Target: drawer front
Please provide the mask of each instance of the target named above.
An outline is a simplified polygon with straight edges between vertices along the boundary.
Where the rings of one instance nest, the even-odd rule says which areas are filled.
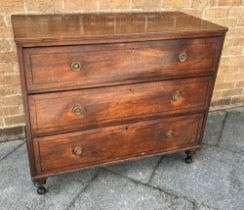
[[[218,55],[217,51],[219,42],[217,38],[209,38],[207,39],[189,39],[162,41],[156,41],[118,44],[83,45],[81,46],[26,48],[24,51],[26,76],[28,91],[33,92],[69,89],[89,87],[105,86],[115,84],[123,84],[138,81],[147,81],[154,78],[167,78],[178,77],[188,75],[196,75],[206,73],[210,73],[214,70]]]
[[[200,110],[204,109],[207,105],[208,92],[211,78],[205,77],[206,78],[178,80],[165,82],[157,82],[145,83],[114,87],[74,91],[68,91],[60,93],[55,93],[31,95],[29,99],[31,122],[33,133],[37,135],[43,135],[75,130],[93,128],[110,125],[110,123],[120,123],[123,121],[142,117],[140,118],[163,114],[177,113],[185,111]]]
[[[102,164],[133,157],[157,153],[189,147],[197,145],[200,131],[202,126],[203,118],[203,114],[196,114],[187,116],[164,119],[159,119],[134,123],[129,124],[98,129],[61,135],[57,135],[49,137],[38,138],[34,140],[34,149],[39,173],[51,171],[64,171],[66,170]]]

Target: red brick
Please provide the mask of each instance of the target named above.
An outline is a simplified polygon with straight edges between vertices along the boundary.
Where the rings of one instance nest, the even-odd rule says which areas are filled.
[[[3,15],[0,15],[0,27],[3,27],[4,24]]]
[[[191,3],[191,7],[193,8],[197,8],[202,10],[203,9],[207,7],[208,7],[216,5],[216,0],[192,0]]]
[[[4,121],[2,117],[0,117],[0,128],[3,128],[4,126]],[[1,139],[1,138],[0,137],[0,139]]]
[[[234,88],[235,84],[233,83],[227,83],[224,82],[220,83],[216,83],[214,90],[216,91],[217,90],[229,89]]]
[[[237,89],[233,89],[225,90],[223,91],[223,95],[221,95],[225,97],[228,96],[241,96],[242,94],[243,88],[235,88]]]
[[[243,38],[238,38],[234,39],[233,44],[233,46],[244,46],[244,38],[242,37]]]
[[[130,9],[130,2],[132,1],[128,0],[122,0],[118,1],[110,0],[100,0],[99,3],[99,10],[107,10],[112,9],[123,10],[127,9],[126,10]],[[148,1],[148,7],[150,7],[153,5],[150,5],[150,1]]]
[[[190,1],[188,0],[180,0],[176,1],[172,0],[163,0],[163,8],[189,8],[190,6]]]
[[[62,3],[61,0],[25,0],[25,4],[27,11],[44,12],[42,13],[52,12],[56,12],[61,11],[62,7]]]
[[[220,73],[218,74],[227,73],[238,73],[238,66],[230,66],[220,65],[219,68],[218,72]]]
[[[201,18],[202,16],[203,11],[202,10],[194,9],[179,9],[176,11],[180,11],[190,15],[193,16]]]
[[[3,107],[1,108],[0,106],[0,116],[4,116],[5,118],[5,116],[14,115],[20,114],[20,111],[18,106],[12,106],[8,107]]]
[[[0,104],[3,106],[10,106],[19,105],[23,103],[22,98],[22,96],[20,95],[15,95],[11,96],[1,97],[0,100],[1,103]]]
[[[70,11],[74,11],[85,10],[83,11],[90,10],[97,10],[97,1],[95,0],[78,0],[74,1],[68,0],[64,0],[64,10]]]
[[[237,96],[231,98],[231,104],[237,104],[244,103],[244,96],[238,96],[236,97]]]
[[[237,37],[243,37],[244,39],[244,27],[234,27],[236,28],[231,28],[228,33],[229,36],[232,37],[230,36]]]
[[[6,126],[11,126],[19,124],[23,124],[25,123],[24,116],[22,115],[20,116],[16,116],[8,117],[4,118],[4,122]]]
[[[2,31],[4,39],[5,38],[12,38],[13,39],[14,38],[13,34],[13,30],[12,27],[3,27],[3,31]]]
[[[243,49],[243,47],[237,46],[235,47],[227,47],[223,49],[222,55],[225,56],[231,55],[229,56],[236,55],[242,55]]]
[[[17,12],[24,11],[24,7],[23,0],[1,0],[0,3],[0,12],[6,13],[7,12]]]
[[[229,98],[222,98],[218,100],[214,101],[212,101],[210,106],[213,107],[219,106],[223,106],[226,105],[224,106],[230,105],[231,101],[231,100],[230,96]]]
[[[6,63],[17,62],[17,56],[16,52],[0,52],[0,63]]]
[[[244,18],[240,18],[239,20],[238,18],[238,24],[236,25],[240,26],[244,26]]]
[[[2,52],[6,51],[4,52],[9,51],[10,51],[12,47],[11,46],[11,41],[4,39],[0,39],[0,51]]]
[[[0,89],[0,97],[5,96],[16,95],[20,95],[21,93],[21,89],[19,85],[13,85],[11,84],[7,86],[1,86]]]
[[[228,8],[208,8],[207,10],[206,8],[204,15],[205,13],[205,17],[212,18],[218,18],[227,17],[230,9]]]
[[[243,17],[244,15],[244,7],[232,7],[230,10],[229,16],[234,16]]]
[[[1,135],[0,137],[0,141],[6,141],[15,140],[24,139],[25,137],[25,131],[24,126],[18,126],[16,127],[4,128],[0,130]],[[1,120],[0,122],[0,126],[2,121],[3,123],[3,119],[0,119]]]
[[[236,84],[237,89],[239,87],[244,88],[244,80],[242,81],[237,81]]]
[[[19,85],[20,83],[20,76],[18,75],[0,75],[0,85],[7,85],[11,84],[12,85]]]
[[[161,7],[161,0],[132,0],[132,6],[131,4],[132,9],[143,9],[145,10],[158,9],[158,11]]]
[[[242,4],[242,0],[218,0],[218,6],[241,6]]]
[[[217,24],[228,27],[233,27],[237,25],[237,18],[208,18],[208,20]]]

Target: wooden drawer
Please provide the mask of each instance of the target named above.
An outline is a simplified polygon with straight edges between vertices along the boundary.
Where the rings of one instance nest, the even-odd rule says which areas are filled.
[[[93,128],[108,125],[111,123],[118,123],[135,118],[142,118],[155,115],[159,115],[204,109],[207,105],[206,97],[208,96],[209,85],[213,79],[205,76],[204,78],[154,82],[112,87],[74,91],[69,91],[58,93],[38,94],[29,96],[29,102],[32,130],[35,135],[43,135],[83,129]]]
[[[174,150],[181,149],[197,145],[200,131],[202,126],[203,118],[203,114],[196,114],[187,116],[164,119],[157,119],[122,125],[86,131],[46,137],[34,139],[34,150],[39,173],[51,171],[63,171],[77,168],[102,164],[117,161],[123,159]]]
[[[203,39],[189,39],[175,40],[153,41],[116,44],[85,45],[73,46],[47,47],[24,48],[25,68],[28,92],[34,92],[69,89],[74,89],[88,87],[93,87],[116,84],[123,84],[138,81],[147,81],[161,78],[168,78],[211,73],[214,69],[217,61],[216,52],[220,40],[217,38],[207,38]],[[72,70],[72,64],[79,62],[80,68]],[[185,61],[180,62],[179,55],[184,61],[184,52],[187,56]]]

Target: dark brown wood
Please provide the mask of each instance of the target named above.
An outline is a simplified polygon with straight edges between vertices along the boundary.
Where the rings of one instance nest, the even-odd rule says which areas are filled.
[[[228,30],[226,28],[195,17],[187,15],[181,12],[152,12],[150,13],[105,13],[83,14],[48,15],[13,15],[12,18],[14,34],[16,42],[22,43],[25,42],[42,42],[65,41],[69,40],[74,41],[88,39],[92,39],[107,38],[112,39],[123,38],[130,39],[130,37],[138,39],[143,38],[148,41],[148,37],[158,37],[157,39],[167,38],[170,36],[174,36],[175,38],[180,35],[187,35],[192,37],[192,34],[197,34],[201,37],[201,34],[208,34],[208,36],[218,32],[222,33]]]
[[[92,45],[83,45],[68,47],[53,47],[27,48],[24,50],[25,62],[25,66],[28,90],[30,92],[43,92],[60,89],[68,89],[94,87],[100,86],[152,80],[161,78],[165,79],[169,78],[213,73],[215,64],[216,49],[219,38],[208,38],[204,39],[186,39],[162,41],[157,41],[133,43]],[[74,62],[79,62],[81,67],[79,71],[73,71],[70,65]],[[183,62],[179,62],[179,56],[182,52],[187,54],[187,60]]]
[[[29,110],[28,99],[26,83],[25,78],[24,66],[23,51],[22,53],[23,48],[21,46],[17,46],[18,58],[18,60],[20,72],[21,81],[22,93],[24,107],[25,115],[26,129],[25,127],[26,137],[26,141],[28,152],[28,156],[30,168],[30,173],[33,180],[34,175],[35,177],[36,175],[36,170],[34,152],[33,147],[33,143],[31,127],[30,122],[30,115]]]
[[[125,158],[138,154],[144,155],[150,153],[156,153],[184,147],[195,146],[197,143],[198,136],[201,129],[203,116],[202,114],[196,114],[187,116],[164,119],[145,121],[100,129],[89,130],[87,131],[34,139],[35,145],[35,151],[36,157],[40,157],[38,164],[40,164],[38,168],[38,173],[44,173],[47,171],[60,171],[67,170],[78,167],[81,168],[88,165],[99,165],[99,163],[108,162]],[[80,155],[74,154],[74,148],[81,147],[84,152]],[[172,136],[167,138],[167,132],[169,132],[172,131]]]
[[[146,117],[158,115],[164,115],[170,113],[180,113],[190,111],[203,110],[207,101],[206,97],[208,92],[208,88],[211,83],[211,78],[207,77],[203,77],[198,79],[192,79],[178,80],[163,82],[154,82],[123,86],[85,90],[81,91],[69,91],[56,93],[36,94],[29,97],[32,130],[35,135],[43,135],[55,132],[64,132],[81,129],[98,127],[105,124],[109,125],[115,122],[120,123],[125,120],[142,117]],[[77,116],[73,111],[73,107],[80,107],[83,112]],[[180,93],[179,99],[174,101],[173,96]]]
[[[111,164],[154,155],[167,154],[183,151],[191,153],[199,149],[208,113],[224,39],[227,28],[178,12],[152,12],[150,13],[122,13],[43,15],[13,15],[12,20],[15,39],[17,46],[26,118],[27,145],[32,178],[34,182],[41,183],[49,176],[72,171]],[[80,71],[73,71],[71,67],[73,62],[80,62]],[[43,188],[38,188],[39,193],[44,193]]]

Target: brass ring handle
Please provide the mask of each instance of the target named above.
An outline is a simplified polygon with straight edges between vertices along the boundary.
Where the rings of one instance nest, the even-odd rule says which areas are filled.
[[[165,133],[165,137],[169,139],[173,137],[174,133],[172,130],[170,130]]]
[[[188,56],[186,52],[183,52],[179,54],[178,58],[180,62],[185,62],[188,58]]]
[[[78,156],[81,156],[83,152],[83,149],[80,147],[78,146],[73,149],[73,153]]]
[[[85,108],[84,107],[76,106],[74,108],[73,106],[72,112],[76,115],[80,115],[80,114],[85,112]]]
[[[76,62],[71,63],[71,67],[72,71],[76,72],[80,71],[81,67],[81,66],[80,62],[76,61]]]
[[[172,101],[177,101],[181,98],[181,94],[177,91],[172,97]]]

